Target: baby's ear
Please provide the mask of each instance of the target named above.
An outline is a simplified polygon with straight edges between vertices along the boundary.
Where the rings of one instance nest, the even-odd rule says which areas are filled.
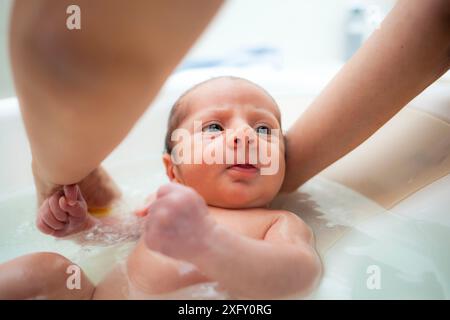
[[[176,180],[176,178],[174,172],[174,165],[172,161],[171,156],[169,153],[164,153],[162,159],[166,170],[166,174],[168,177],[170,181],[172,181]]]

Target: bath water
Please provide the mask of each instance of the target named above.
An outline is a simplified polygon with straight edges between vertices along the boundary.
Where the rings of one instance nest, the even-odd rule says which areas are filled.
[[[318,177],[310,181],[293,194],[278,197],[271,206],[289,210],[299,215],[314,230],[317,248],[324,266],[324,274],[319,287],[307,298],[314,299],[450,299],[450,256],[447,251],[450,241],[450,224],[441,219],[420,219],[387,211],[367,198],[337,183]],[[57,239],[41,234],[35,227],[36,204],[33,188],[0,196],[0,263],[24,254],[40,251],[48,251],[60,253],[79,265],[94,283],[98,283],[112,267],[126,258],[139,236],[139,227],[130,213],[144,202],[145,197],[167,181],[159,159],[140,159],[107,167],[123,190],[124,200],[114,209],[114,213],[124,217],[125,226],[120,230],[99,229],[85,235],[92,242],[80,245],[70,241]],[[222,299],[227,296],[215,290],[215,283],[195,286],[166,295],[161,298]],[[375,289],[367,285],[374,265],[378,271],[379,286]],[[436,216],[446,216],[445,212],[436,212]]]

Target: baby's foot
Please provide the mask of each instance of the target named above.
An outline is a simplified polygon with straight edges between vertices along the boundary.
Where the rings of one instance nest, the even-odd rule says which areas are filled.
[[[149,249],[160,252],[173,258],[189,261],[192,258],[203,252],[207,249],[209,238],[216,225],[215,221],[209,215],[207,206],[202,197],[196,193],[193,189],[175,183],[171,183],[160,188],[157,193],[155,201],[150,205],[146,222],[144,239],[146,244]]]
[[[78,185],[67,185],[69,186],[64,186],[62,190],[57,191],[43,202],[39,210],[36,223],[39,230],[46,234],[52,235],[56,237],[63,237],[80,232],[91,227],[95,223],[95,219],[88,214],[87,209],[87,205],[82,195]]]

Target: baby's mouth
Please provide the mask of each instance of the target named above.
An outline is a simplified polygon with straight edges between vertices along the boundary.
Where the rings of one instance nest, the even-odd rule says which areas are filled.
[[[250,172],[248,173],[254,172],[258,172],[259,170],[260,169],[251,164],[236,164],[231,166],[230,166],[226,169],[230,170],[234,170],[244,172]]]

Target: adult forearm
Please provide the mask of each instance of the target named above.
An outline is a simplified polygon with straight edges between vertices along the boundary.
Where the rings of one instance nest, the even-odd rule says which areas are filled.
[[[10,31],[12,64],[16,88],[33,155],[34,164],[43,180],[58,184],[68,184],[78,182],[96,167],[126,135],[157,93],[165,80],[219,8],[221,1],[200,0],[189,2],[180,0],[158,1],[137,0],[129,3],[117,0],[89,0],[66,1],[37,0],[33,1],[17,0],[14,4]],[[67,30],[66,25],[66,9],[71,3],[81,7],[81,30]]]
[[[392,117],[413,98],[448,70],[450,63],[450,6],[448,1],[440,0],[423,1],[419,0],[404,0],[398,2],[392,11],[364,45],[336,76],[287,133],[287,176],[282,190],[291,191],[362,143]]]

